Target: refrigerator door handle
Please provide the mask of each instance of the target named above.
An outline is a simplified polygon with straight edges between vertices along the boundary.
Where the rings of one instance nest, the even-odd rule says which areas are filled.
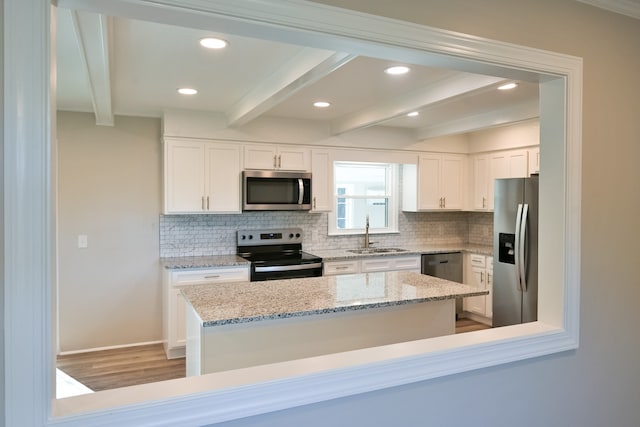
[[[522,246],[521,243],[521,229],[523,208],[523,204],[518,204],[516,220],[515,229],[514,255],[517,287],[519,291],[522,291],[521,274],[521,256],[520,251]]]
[[[520,256],[519,265],[520,270],[519,274],[523,292],[527,292],[526,265],[526,255],[525,251],[526,239],[526,227],[528,219],[528,212],[529,206],[528,204],[524,204],[521,223],[520,224],[520,237],[519,241],[520,247],[518,252]]]

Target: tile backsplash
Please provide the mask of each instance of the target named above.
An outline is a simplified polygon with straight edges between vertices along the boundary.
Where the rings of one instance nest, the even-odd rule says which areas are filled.
[[[248,212],[237,215],[160,215],[160,257],[220,255],[233,254],[236,250],[236,231],[242,229],[260,229],[298,227],[303,229],[304,236],[303,249],[307,251],[330,249],[346,249],[363,246],[363,235],[345,236],[327,236],[327,213],[291,212],[266,212]],[[401,212],[399,216],[399,233],[371,235],[370,239],[378,246],[393,246],[450,243],[492,244],[493,222],[493,213],[479,212],[423,212],[419,213]]]

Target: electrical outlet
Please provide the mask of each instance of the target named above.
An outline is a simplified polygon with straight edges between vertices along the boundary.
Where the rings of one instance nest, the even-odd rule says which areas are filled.
[[[79,235],[78,236],[78,248],[87,248],[88,246],[88,236],[83,234]]]

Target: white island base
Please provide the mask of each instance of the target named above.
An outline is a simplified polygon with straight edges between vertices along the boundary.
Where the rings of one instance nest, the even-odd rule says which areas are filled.
[[[455,299],[440,300],[310,315],[204,327],[202,320],[191,305],[187,304],[186,322],[187,330],[186,359],[186,375],[191,376],[248,367],[364,348],[447,335],[455,333]]]

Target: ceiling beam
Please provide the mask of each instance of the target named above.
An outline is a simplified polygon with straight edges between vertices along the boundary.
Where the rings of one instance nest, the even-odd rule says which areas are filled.
[[[526,120],[539,117],[540,111],[538,98],[536,99],[495,110],[454,120],[423,128],[416,131],[416,136],[418,140],[428,139],[443,136],[471,132],[502,125]]]
[[[105,15],[95,13],[73,10],[71,13],[76,39],[89,84],[92,103],[97,125],[113,126],[114,122],[111,95],[110,56],[109,50],[110,46],[110,18]]]
[[[349,54],[306,48],[285,63],[274,73],[268,78],[252,89],[227,111],[227,126],[240,126],[249,122],[282,102],[303,88],[316,82],[347,63],[357,56]]]
[[[439,102],[490,86],[504,80],[500,77],[477,75],[461,73],[456,74],[421,89],[412,91],[378,105],[371,106],[331,122],[332,134],[337,135],[379,124],[394,118]]]

